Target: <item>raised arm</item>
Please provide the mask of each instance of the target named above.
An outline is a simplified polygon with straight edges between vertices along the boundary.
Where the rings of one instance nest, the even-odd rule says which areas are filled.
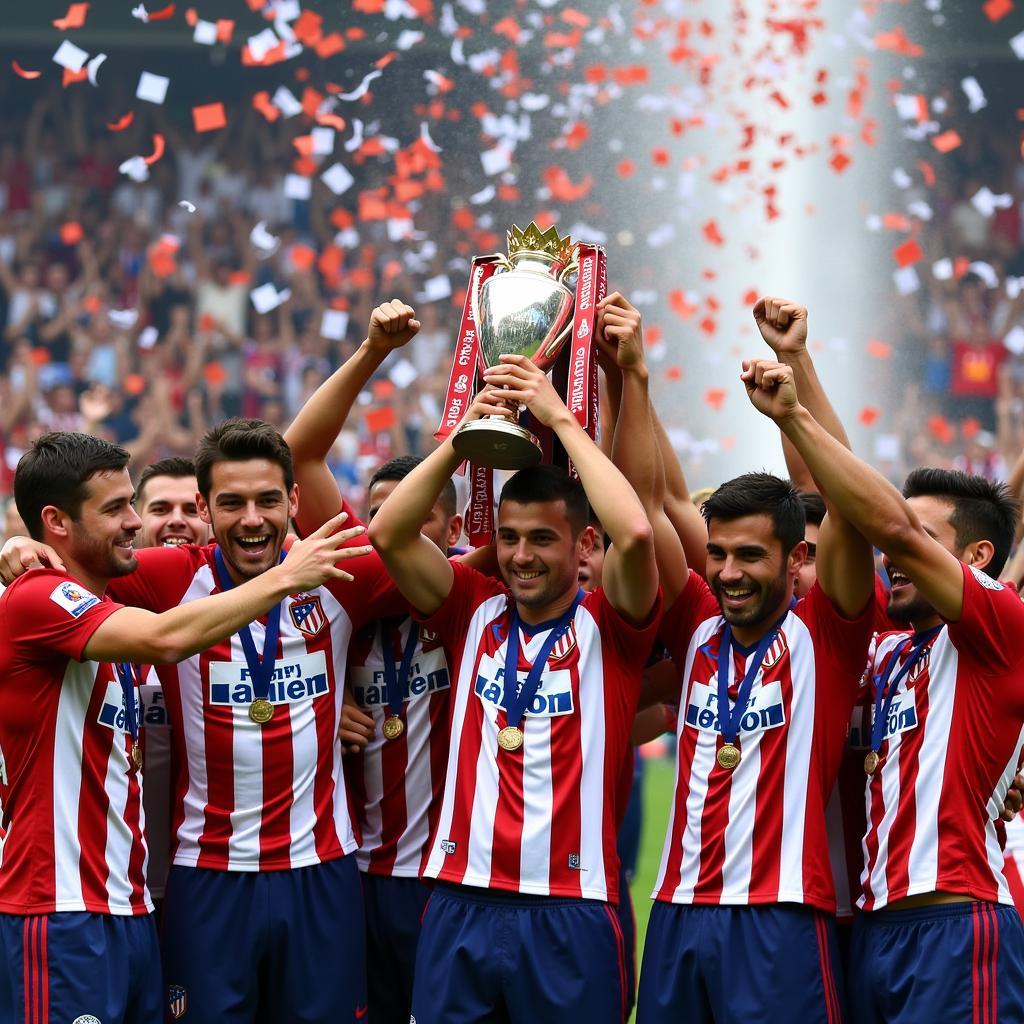
[[[396,299],[376,306],[371,315],[367,337],[353,355],[309,398],[283,436],[292,450],[296,481],[300,487],[299,526],[305,532],[315,529],[335,514],[341,506],[341,493],[327,463],[330,450],[345,424],[360,393],[389,354],[409,341],[420,329],[413,308]]]
[[[617,291],[602,301],[599,310],[598,342],[611,365],[609,371],[618,375],[619,408],[614,431],[611,460],[620,469],[642,503],[654,532],[656,561],[667,604],[671,604],[685,584],[688,570],[684,551],[676,530],[665,511],[665,477],[648,388],[649,375],[644,356],[641,314]]]
[[[658,576],[655,560],[653,530],[641,502],[624,476],[590,438],[557,395],[547,376],[523,355],[502,355],[500,366],[488,368],[485,374],[487,382],[497,388],[496,397],[509,403],[523,402],[538,420],[554,430],[575,467],[592,507],[613,542],[604,564],[603,587],[612,605],[628,619],[639,623],[647,617],[657,596]]]
[[[757,302],[752,312],[762,337],[775,354],[777,361],[793,369],[794,382],[802,404],[822,427],[843,446],[850,448],[848,436],[821,383],[807,347],[808,321],[807,308],[786,299],[777,297],[764,297]],[[801,491],[816,492],[819,488],[806,464],[784,433],[782,437],[783,451],[788,471],[794,486]]]
[[[445,486],[462,461],[455,452],[450,437],[400,481],[376,512],[369,526],[369,537],[403,596],[422,614],[431,615],[439,609],[451,591],[454,579],[453,571],[446,555],[420,531]],[[476,398],[466,413],[465,419],[476,419],[486,415],[509,416],[509,406],[494,400],[491,390],[484,390]]]
[[[332,534],[344,521],[346,515],[340,514],[311,536],[294,544],[283,562],[238,587],[156,614],[141,609],[125,607],[111,614],[95,631],[84,649],[84,660],[112,662],[129,661],[148,664],[175,663],[210,647],[265,613],[287,595],[315,588],[330,579],[352,580],[352,576],[337,566],[336,562],[371,553],[370,546],[340,548],[341,543],[365,531],[362,526]]]
[[[953,622],[961,617],[963,601],[963,579],[960,561],[925,531],[916,514],[896,488],[833,437],[799,402],[791,367],[756,359],[745,364],[742,377],[752,404],[775,422],[790,440],[822,488],[827,491],[831,505],[864,539],[863,555],[851,560],[851,567],[862,573],[861,562],[871,563],[870,543],[888,555],[902,570],[939,614]],[[842,579],[835,581],[826,567],[831,588],[849,586]],[[822,545],[818,546],[818,575],[822,585]]]

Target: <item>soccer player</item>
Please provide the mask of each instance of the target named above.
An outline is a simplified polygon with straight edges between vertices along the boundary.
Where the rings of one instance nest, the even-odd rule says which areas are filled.
[[[139,527],[124,449],[85,434],[50,433],[42,436],[19,462],[14,484],[19,510],[50,565],[23,573],[0,598],[0,798],[0,1021],[95,1020],[155,1024],[163,1019],[157,941],[147,889],[137,675],[132,663],[175,662],[217,643],[291,593],[345,575],[333,562],[351,554],[335,550],[352,531],[327,539],[330,526],[295,548],[284,563],[238,589],[156,615],[120,604],[104,596],[109,582],[136,570],[133,539]]]
[[[753,405],[781,426],[835,506],[883,553],[891,583],[890,614],[911,624],[912,630],[881,635],[870,668],[874,703],[869,751],[865,758],[868,824],[860,906],[866,913],[855,919],[850,990],[853,1021],[902,1023],[926,1020],[1004,1021],[1024,1018],[1024,989],[1018,971],[1024,955],[1024,932],[1003,873],[996,825],[1020,759],[1024,724],[1024,609],[1017,595],[996,580],[1009,551],[1021,509],[1004,487],[954,471],[916,470],[908,477],[902,494],[828,435],[801,406],[790,368],[754,359],[742,375]]]
[[[184,544],[205,545],[209,540],[209,525],[199,516],[195,470],[192,460],[179,457],[170,457],[151,464],[142,471],[137,487],[136,504],[142,523],[139,538],[139,547],[176,546]]]
[[[708,530],[705,580],[691,571],[678,598],[664,615],[661,634],[680,672],[676,788],[647,936],[638,997],[638,1019],[647,1022],[738,1020],[833,1022],[842,1016],[834,923],[835,900],[824,809],[838,769],[851,710],[866,661],[872,622],[872,567],[870,547],[842,516],[830,515],[822,525],[817,548],[817,582],[802,600],[794,601],[795,580],[806,558],[805,517],[801,499],[789,483],[764,473],[750,473],[723,484],[702,505]],[[683,562],[680,546],[669,531],[659,531],[659,568]],[[770,970],[734,970],[733,965],[770,964]]]
[[[325,1024],[366,1014],[362,895],[354,853],[358,844],[350,812],[338,738],[346,657],[352,633],[364,622],[401,611],[402,603],[373,552],[351,563],[359,583],[340,581],[318,588],[296,588],[261,620],[180,665],[160,670],[171,723],[176,776],[172,824],[173,853],[161,932],[169,1013],[196,1022],[300,1019]],[[298,500],[289,448],[274,428],[261,420],[229,419],[206,434],[195,456],[201,515],[211,526],[216,543],[203,547],[154,548],[139,553],[139,571],[117,581],[111,592],[139,607],[164,610],[260,577],[277,564]],[[334,957],[330,972],[321,971],[324,949]]]
[[[170,725],[158,672],[143,668],[143,681],[140,686],[146,767],[146,783],[143,793],[148,851],[147,883],[160,920],[170,856],[170,819],[172,794]],[[170,457],[148,465],[141,474],[136,489],[136,506],[142,524],[136,538],[136,549],[160,546],[175,547],[185,544],[204,545],[209,541],[209,526],[198,516],[196,471],[191,460],[179,457]]]
[[[370,1018],[377,1024],[407,1024],[410,1017],[416,946],[429,888],[418,880],[440,803],[447,753],[450,684],[449,657],[439,639],[412,620],[405,600],[398,615],[367,624],[355,632],[349,652],[347,689],[340,734],[346,745],[345,773],[351,787],[361,844],[356,856],[362,876],[366,921],[368,1005]],[[390,352],[408,343],[420,329],[412,308],[395,298],[373,309],[366,339],[357,351],[311,396],[285,434],[293,453],[296,478],[303,496],[298,517],[299,527],[308,532],[345,505],[325,460],[360,391]],[[458,541],[463,519],[457,514],[454,482],[448,480],[421,527],[422,533],[444,554]],[[369,519],[420,460],[409,456],[392,459],[373,474],[368,487]]]
[[[420,533],[420,525],[459,463],[449,439],[401,482],[370,523],[371,538],[423,624],[450,646],[454,659],[451,746],[440,818],[431,845],[424,875],[438,880],[425,914],[417,957],[412,1013],[418,1024],[552,1020],[570,1012],[589,1022],[622,1022],[624,1005],[623,948],[615,912],[618,878],[615,844],[618,799],[642,670],[657,624],[659,601],[651,528],[636,494],[571,416],[546,377],[524,356],[506,356],[486,374],[489,384],[466,415],[508,415],[510,403],[524,402],[538,421],[552,427],[579,472],[580,483],[551,466],[519,471],[505,485],[498,505],[497,554],[504,585],[446,557]],[[584,596],[578,587],[578,572],[587,535],[588,497],[612,541],[603,569],[604,587]]]

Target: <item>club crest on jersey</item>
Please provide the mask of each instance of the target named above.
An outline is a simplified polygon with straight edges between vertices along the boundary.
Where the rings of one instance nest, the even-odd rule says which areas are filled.
[[[577,647],[577,641],[574,623],[570,623],[569,627],[566,631],[556,642],[553,646],[549,658],[549,664],[554,664],[565,659]]]
[[[99,602],[99,598],[83,588],[69,581],[64,581],[53,590],[50,596],[50,600],[70,613],[76,619]]]
[[[907,685],[910,686],[916,682],[927,668],[930,658],[931,648],[927,647],[921,654],[910,668],[907,678]]]
[[[187,1009],[187,994],[186,990],[182,985],[168,985],[168,1007],[172,1018],[176,1020],[181,1018],[185,1013]]]
[[[289,611],[293,624],[304,635],[311,638],[320,633],[327,621],[319,596],[313,596],[291,602]]]
[[[788,646],[784,634],[780,631],[773,642],[769,647],[765,654],[760,667],[764,670],[772,668],[780,661],[788,649]]]
[[[440,850],[446,855],[454,855],[457,848],[457,842],[450,840],[440,840]]]

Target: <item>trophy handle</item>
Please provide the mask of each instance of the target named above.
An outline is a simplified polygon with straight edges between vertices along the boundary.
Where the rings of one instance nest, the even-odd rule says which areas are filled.
[[[542,359],[546,361],[552,359],[570,335],[572,330],[572,319],[565,327],[548,345],[542,354]],[[579,270],[578,261],[574,261],[567,265],[558,276],[557,280],[561,283],[572,273]]]

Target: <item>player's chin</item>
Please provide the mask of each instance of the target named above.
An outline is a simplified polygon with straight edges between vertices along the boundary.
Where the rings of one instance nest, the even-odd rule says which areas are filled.
[[[111,564],[111,576],[124,576],[132,573],[138,568],[138,558],[133,552],[129,555],[120,555],[113,558]]]

